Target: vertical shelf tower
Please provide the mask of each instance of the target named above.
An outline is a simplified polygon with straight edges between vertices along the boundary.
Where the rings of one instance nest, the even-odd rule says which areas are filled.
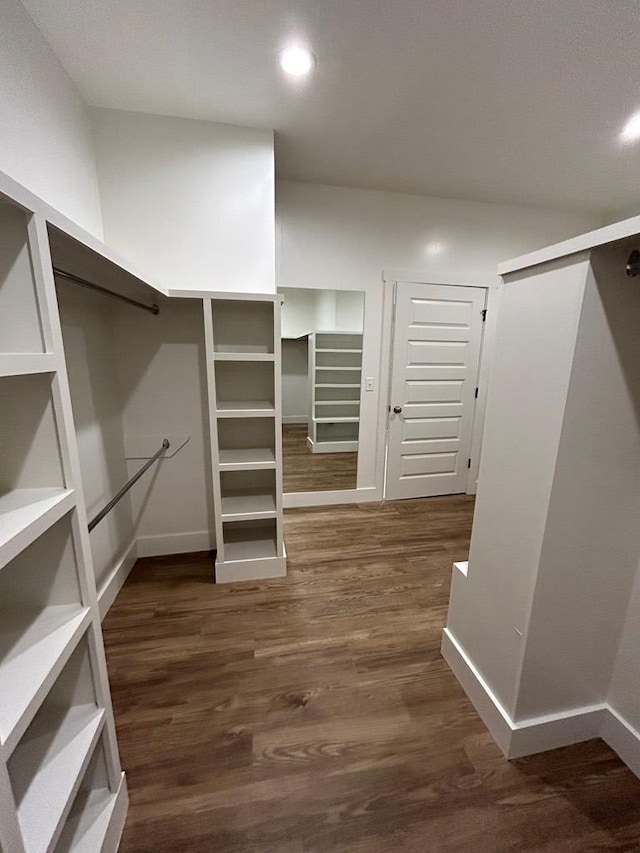
[[[43,853],[47,851],[116,851],[126,814],[127,791],[118,756],[71,406],[45,219],[11,204],[0,202],[0,847],[3,853]]]
[[[280,296],[265,294],[204,299],[204,309],[217,551],[216,583],[285,576],[286,558],[283,539],[283,511],[282,488]]]
[[[311,391],[308,444],[313,453],[355,452],[358,448],[360,409],[363,336],[361,332],[317,331],[309,335],[309,387]]]

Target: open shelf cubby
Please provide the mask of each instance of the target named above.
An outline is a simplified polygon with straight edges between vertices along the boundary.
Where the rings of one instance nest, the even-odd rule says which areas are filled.
[[[7,754],[11,752],[29,724],[43,699],[89,624],[89,609],[83,605],[72,534],[71,517],[68,513],[0,570],[0,742]]]
[[[38,853],[53,850],[89,763],[104,724],[105,711],[97,705],[88,639],[85,637],[72,654],[7,763],[9,775],[26,853]]]
[[[275,443],[275,426],[273,418],[257,418],[253,419],[222,419],[218,421],[219,470],[249,470],[272,469],[276,467]]]
[[[0,203],[0,355],[11,353],[43,353],[45,349],[27,232],[28,219],[25,213],[12,205]]]
[[[276,558],[278,554],[277,541],[277,523],[275,518],[258,521],[246,521],[223,523],[223,535],[224,559],[225,563],[251,560]]]
[[[221,505],[222,521],[236,521],[275,517],[277,509],[276,498],[276,485],[275,470],[259,470],[255,471],[220,471]]]
[[[216,353],[274,353],[274,307],[273,302],[231,300],[215,300],[213,315],[213,327],[214,349]]]
[[[223,362],[215,363],[215,374],[218,417],[231,416],[235,411],[245,417],[274,415],[275,402],[274,364],[266,362]]]
[[[112,814],[116,805],[117,795],[110,790],[103,740],[102,736],[97,745],[72,806],[54,853],[94,853],[100,851],[111,821]]]
[[[32,374],[0,377],[0,504],[0,566],[6,563],[71,505],[72,494],[65,486],[53,401],[51,374]]]

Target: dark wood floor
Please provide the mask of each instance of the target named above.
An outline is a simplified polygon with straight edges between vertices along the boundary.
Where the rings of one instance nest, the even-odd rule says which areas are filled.
[[[290,511],[285,515],[290,575],[281,581],[212,586],[208,555],[140,560],[103,624],[123,764],[128,774],[131,805],[121,850],[128,853],[494,853],[524,851],[575,853],[640,850],[640,783],[602,742],[596,741],[509,763],[504,760],[439,654],[440,634],[445,621],[451,562],[467,556],[472,499],[463,497]]]
[[[285,493],[298,492],[355,489],[357,482],[357,452],[333,453],[312,453],[307,446],[307,424],[284,424],[283,429],[283,476]]]

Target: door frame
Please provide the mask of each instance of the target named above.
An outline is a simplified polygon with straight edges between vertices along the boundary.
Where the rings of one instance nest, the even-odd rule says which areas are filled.
[[[502,280],[498,277],[453,276],[445,273],[437,273],[385,270],[383,274],[384,291],[383,302],[383,334],[381,342],[381,363],[380,367],[381,387],[379,417],[379,436],[378,459],[380,463],[379,481],[382,485],[383,500],[387,500],[387,482],[386,478],[388,447],[390,391],[392,371],[392,350],[395,316],[395,298],[398,284],[424,284],[483,288],[487,291],[486,306],[487,313],[482,336],[479,359],[478,382],[479,393],[474,407],[471,448],[471,464],[467,477],[466,494],[476,494],[481,458],[481,451],[491,364],[494,348],[499,304],[502,291]]]

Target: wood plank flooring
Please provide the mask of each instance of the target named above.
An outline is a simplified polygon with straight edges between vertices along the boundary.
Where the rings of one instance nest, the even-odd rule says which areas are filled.
[[[303,424],[283,424],[283,470],[284,492],[323,491],[355,489],[357,484],[357,452],[331,453],[311,453],[307,446],[307,426]]]
[[[446,615],[451,563],[467,557],[473,499],[458,496],[426,500],[287,511],[285,520],[290,576],[278,581],[213,586],[209,555],[140,560],[103,623],[122,760],[128,775],[131,805],[121,849],[125,853],[491,853],[533,851],[572,853],[640,850],[640,783],[602,742],[596,741],[509,763],[504,760],[438,652]]]

